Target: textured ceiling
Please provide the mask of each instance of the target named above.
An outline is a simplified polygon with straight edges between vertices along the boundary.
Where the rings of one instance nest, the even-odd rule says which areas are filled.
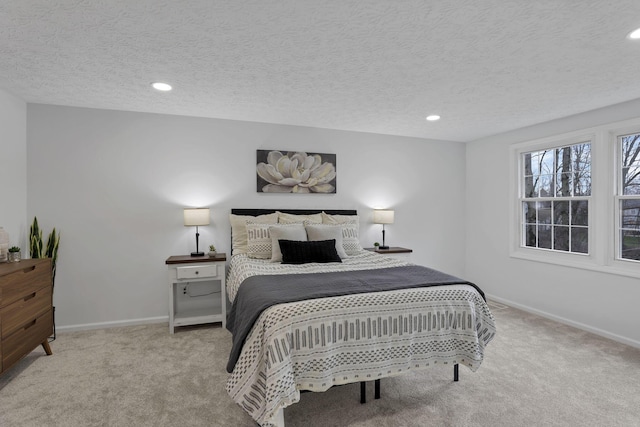
[[[640,0],[399,0],[377,1],[325,0],[188,0],[0,0],[0,87],[30,102],[266,122],[470,142],[479,138],[629,100],[640,98],[640,41],[626,40],[626,34],[640,25]],[[166,81],[174,86],[173,92],[159,93],[149,87],[153,81]],[[439,122],[425,122],[424,116],[435,113],[443,116]]]

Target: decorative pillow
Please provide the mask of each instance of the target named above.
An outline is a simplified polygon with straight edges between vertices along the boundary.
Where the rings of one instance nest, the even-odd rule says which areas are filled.
[[[336,243],[336,250],[341,259],[347,258],[347,254],[344,249],[343,244],[343,227],[340,223],[335,225],[329,224],[309,224],[305,223],[306,234],[309,241],[318,241],[335,239]]]
[[[296,223],[300,224],[306,221],[313,223],[318,223],[318,224],[322,223],[322,217],[321,213],[315,214],[303,215],[299,215],[280,212],[276,212],[278,213],[278,223],[287,224]]]
[[[229,214],[232,231],[232,254],[247,253],[247,233],[246,224],[248,220],[254,223],[263,223],[276,224],[278,219],[278,214],[274,212],[275,213],[256,216],[246,216],[231,214]]]
[[[248,220],[246,224],[247,240],[247,248],[246,253],[250,258],[265,259],[270,259],[272,255],[271,251],[272,245],[269,229],[274,224],[256,223]]]
[[[334,239],[321,241],[303,241],[279,240],[279,244],[281,248],[283,260],[282,264],[290,264],[319,263],[342,262],[336,251],[336,243]]]
[[[337,215],[327,214],[324,210],[321,214],[323,224],[340,224],[354,222],[359,225],[359,215]]]
[[[359,227],[358,223],[354,221],[354,222],[340,224],[342,225],[342,236],[343,240],[342,244],[345,251],[347,255],[356,255],[363,250],[363,249],[359,241]]]
[[[282,262],[282,254],[278,240],[307,241],[307,234],[304,225],[300,224],[279,224],[277,225],[273,225],[269,227],[269,231],[271,239],[271,262]]]

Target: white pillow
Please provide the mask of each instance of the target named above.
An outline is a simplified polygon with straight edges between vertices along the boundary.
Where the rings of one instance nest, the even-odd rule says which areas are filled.
[[[306,233],[309,241],[318,241],[336,239],[336,250],[341,259],[347,258],[347,254],[343,246],[343,227],[340,223],[335,225],[329,224],[305,224]]]
[[[321,214],[323,224],[339,224],[355,222],[357,226],[359,224],[359,215],[339,215],[327,214],[324,210]]]
[[[269,228],[273,224],[255,223],[251,221],[247,221],[246,225],[247,237],[247,254],[250,258],[265,259],[271,259],[271,250],[272,246]]]
[[[322,223],[322,217],[321,213],[305,215],[301,215],[278,212],[278,223],[285,224],[289,224],[296,223],[301,224],[306,221],[313,223],[318,223],[318,224]]]
[[[356,255],[363,250],[363,249],[359,241],[359,226],[357,222],[353,221],[354,222],[343,223],[341,224],[342,228],[343,247],[347,255]]]
[[[279,244],[279,240],[307,241],[307,233],[303,224],[279,224],[269,226],[269,231],[271,239],[271,262],[282,262],[282,252]]]
[[[254,223],[263,223],[276,224],[278,219],[278,214],[274,212],[275,213],[256,216],[246,216],[231,214],[229,214],[232,231],[232,254],[247,253],[247,232],[246,225],[248,220]]]

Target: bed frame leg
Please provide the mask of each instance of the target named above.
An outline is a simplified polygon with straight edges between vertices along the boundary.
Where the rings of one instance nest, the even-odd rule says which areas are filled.
[[[380,385],[381,385],[380,381],[381,381],[380,379],[376,379],[375,382],[375,399],[380,399]]]
[[[364,382],[360,382],[360,392],[361,396],[360,401],[361,404],[365,404],[366,402],[366,382],[362,381]]]
[[[454,364],[454,382],[457,382],[459,379],[459,366],[456,362],[456,364]]]

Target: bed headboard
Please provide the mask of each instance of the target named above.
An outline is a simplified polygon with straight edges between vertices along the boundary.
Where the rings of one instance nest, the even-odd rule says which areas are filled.
[[[273,213],[277,211],[290,214],[305,215],[314,214],[319,213],[323,211],[328,214],[333,215],[357,215],[357,210],[334,210],[312,209],[231,209],[231,213],[237,215],[257,216],[260,215]]]

